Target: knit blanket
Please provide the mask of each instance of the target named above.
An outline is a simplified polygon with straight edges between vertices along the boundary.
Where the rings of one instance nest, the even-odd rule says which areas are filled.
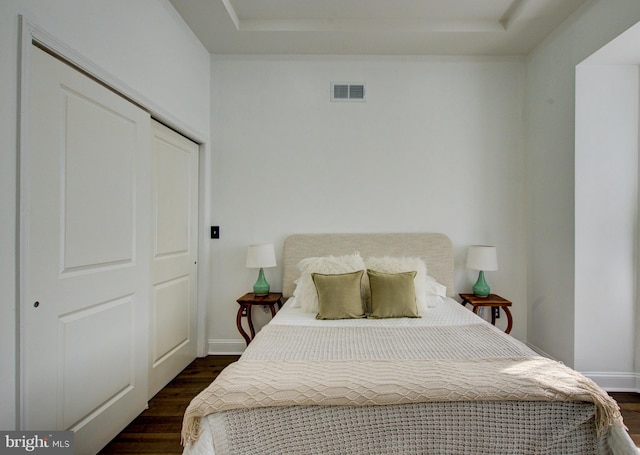
[[[525,345],[488,324],[472,324],[460,326],[428,326],[406,327],[373,326],[355,327],[312,327],[286,326],[269,324],[263,328],[242,355],[241,361],[252,360],[320,361],[329,360],[430,360],[537,356],[537,354]]]
[[[227,367],[214,382],[191,402],[184,416],[182,439],[184,445],[194,443],[199,435],[200,418],[208,414],[237,409],[282,406],[360,406],[459,401],[498,401],[513,400],[536,401],[581,401],[594,403],[596,407],[596,430],[601,436],[613,428],[623,428],[622,418],[616,402],[591,380],[558,362],[541,357],[511,357],[505,358],[425,360],[359,360],[285,361],[241,360]]]

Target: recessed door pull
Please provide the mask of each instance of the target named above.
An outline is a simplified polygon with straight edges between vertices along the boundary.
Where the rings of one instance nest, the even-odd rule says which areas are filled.
[[[40,304],[40,303],[41,302],[37,301],[33,304],[34,308],[38,308]]]

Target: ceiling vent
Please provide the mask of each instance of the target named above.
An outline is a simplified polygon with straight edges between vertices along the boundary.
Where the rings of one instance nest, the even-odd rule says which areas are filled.
[[[362,102],[365,101],[365,88],[364,84],[360,83],[331,83],[331,101],[358,101]]]

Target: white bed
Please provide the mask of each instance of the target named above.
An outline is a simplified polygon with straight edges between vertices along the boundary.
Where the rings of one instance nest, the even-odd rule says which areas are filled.
[[[267,454],[439,454],[482,453],[615,454],[638,453],[623,427],[616,404],[592,382],[560,364],[540,357],[528,347],[490,325],[453,300],[453,260],[451,242],[442,234],[318,234],[290,236],[285,243],[283,279],[283,293],[288,297],[295,295],[295,282],[300,276],[298,265],[303,258],[349,254],[357,250],[362,256],[420,257],[427,263],[427,273],[446,287],[446,293],[427,290],[421,298],[420,317],[372,319],[360,318],[319,320],[296,298],[290,299],[271,322],[263,328],[238,361],[226,369],[209,388],[194,399],[185,416],[183,435],[187,455]]]

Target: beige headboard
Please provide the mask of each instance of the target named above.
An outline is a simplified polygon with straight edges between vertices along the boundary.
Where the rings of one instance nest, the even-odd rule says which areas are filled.
[[[295,234],[286,238],[284,243],[283,266],[283,281],[282,286],[284,297],[292,296],[295,286],[294,282],[299,276],[297,265],[302,258],[331,255],[343,255],[358,252],[364,258],[371,256],[409,256],[420,257],[426,262],[428,274],[447,287],[447,295],[453,297],[455,293],[454,288],[454,264],[452,242],[446,235],[435,233],[391,233],[387,234],[370,233],[366,234]]]

